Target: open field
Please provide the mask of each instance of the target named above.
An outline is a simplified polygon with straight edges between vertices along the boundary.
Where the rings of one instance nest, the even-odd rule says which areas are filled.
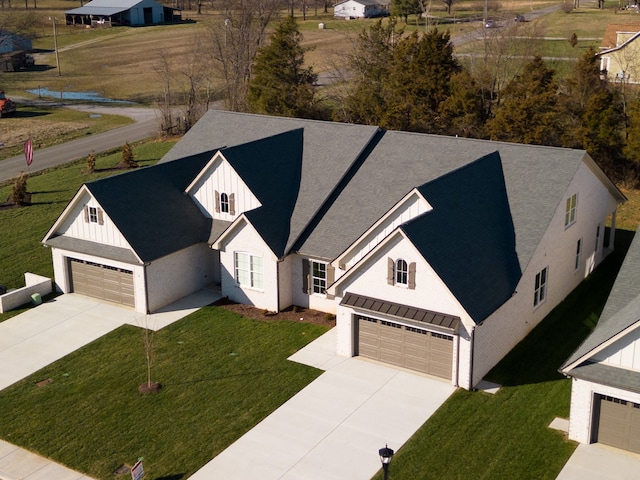
[[[194,62],[204,63],[203,54],[193,56],[194,46],[201,44],[206,46],[209,24],[221,20],[217,12],[205,10],[199,15],[186,11],[184,16],[194,22],[183,24],[137,28],[119,27],[108,29],[87,29],[60,25],[64,9],[72,8],[69,2],[49,1],[39,3],[38,14],[41,20],[34,32],[37,36],[33,46],[40,52],[36,56],[37,66],[34,70],[0,75],[0,88],[5,88],[10,95],[23,95],[25,90],[46,87],[55,91],[93,91],[109,98],[152,104],[162,95],[162,82],[158,72],[163,56],[171,63],[176,83],[184,80],[182,73]],[[334,21],[331,14],[315,13],[314,8],[309,8],[305,20],[296,12],[305,45],[314,49],[306,54],[307,63],[319,74],[334,69],[336,54],[349,50],[352,40],[364,29],[377,20]],[[598,10],[593,2],[583,2],[584,6],[570,13],[558,12],[536,21],[536,35],[568,39],[573,31],[581,38],[600,38],[609,22],[634,22],[637,16],[627,12],[614,13],[617,0],[608,0],[605,10]],[[469,18],[482,19],[483,2],[460,1],[455,3],[450,16],[440,4],[433,5],[431,23],[451,32],[452,38],[482,28],[480,21],[468,22]],[[517,0],[499,3],[490,2],[489,16],[500,19],[510,28],[513,13],[527,13],[559,2]],[[543,53],[547,47],[549,56],[579,56],[581,50],[588,44],[599,44],[599,40],[584,41],[574,50],[555,40],[541,47]],[[58,40],[61,76],[57,72],[50,16],[58,17]],[[398,25],[408,32],[424,29],[424,22],[416,23],[416,17],[410,16],[406,26],[401,19]],[[214,73],[208,88],[219,98],[222,85]],[[460,53],[473,51],[473,47],[460,47]],[[320,22],[326,23],[326,30],[317,29]],[[501,27],[488,33],[497,34],[505,30]],[[527,23],[522,30],[532,27]]]

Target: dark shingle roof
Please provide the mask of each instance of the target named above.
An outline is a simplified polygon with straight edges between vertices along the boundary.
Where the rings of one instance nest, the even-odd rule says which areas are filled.
[[[593,331],[570,357],[560,369],[563,370],[580,359],[588,360],[588,354],[598,347],[640,320],[640,236],[636,234],[630,246],[596,327]]]
[[[360,154],[380,129],[370,126],[318,121],[211,110],[162,158],[161,163],[173,161],[185,156],[218,149],[227,146],[234,146],[297,129],[303,128],[303,151],[301,181],[295,207],[289,224],[289,236],[285,251],[289,250]]]
[[[485,319],[513,295],[522,273],[516,251],[515,232],[507,196],[499,153],[492,153],[451,173],[420,187],[419,190],[434,209],[400,227],[474,320],[479,323]]]
[[[205,217],[194,202],[184,191],[197,174],[213,156],[212,151],[184,158],[180,162],[163,164],[131,171],[126,173],[88,183],[86,187],[102,207],[137,254],[144,261],[151,261],[171,253],[208,239],[211,228],[211,220]]]
[[[245,213],[247,218],[276,255],[282,258],[290,233],[290,223],[300,188],[304,129],[298,129],[234,147],[225,148],[221,152],[234,169],[261,203],[260,207]]]

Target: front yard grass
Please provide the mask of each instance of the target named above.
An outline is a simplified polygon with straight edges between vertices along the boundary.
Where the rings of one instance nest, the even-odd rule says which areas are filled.
[[[430,418],[398,452],[391,465],[392,477],[400,479],[555,479],[575,448],[577,443],[568,441],[565,434],[547,427],[555,417],[569,418],[569,410],[571,382],[558,373],[558,369],[594,327],[602,310],[633,235],[632,231],[618,230],[616,234],[616,251],[587,279],[555,309],[487,375],[487,379],[503,386],[496,394],[459,390]]]
[[[124,326],[14,385],[0,392],[0,437],[98,479],[112,479],[114,471],[122,464],[132,465],[139,457],[143,457],[147,478],[187,478],[320,374],[319,370],[286,360],[288,356],[326,331],[326,327],[304,322],[251,320],[218,307],[208,306],[156,333],[154,338],[155,364],[152,368],[152,379],[164,385],[158,394],[141,395],[136,388],[146,380],[145,352],[140,327]],[[51,378],[51,383],[38,387],[35,383]]]

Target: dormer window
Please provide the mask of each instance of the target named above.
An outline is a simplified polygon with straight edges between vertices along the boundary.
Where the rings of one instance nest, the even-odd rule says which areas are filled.
[[[395,283],[406,286],[408,283],[408,269],[407,262],[402,259],[398,259],[395,263]]]
[[[99,225],[104,225],[104,215],[102,209],[97,207],[92,207],[85,205],[83,209],[84,211],[84,219],[85,223],[96,223]]]
[[[411,289],[415,289],[416,262],[408,262],[401,258],[395,260],[391,258],[388,258],[388,263],[387,284],[401,286]]]
[[[215,213],[225,213],[231,215],[235,215],[235,193],[228,194],[224,192],[220,193],[217,191],[215,191]]]
[[[220,209],[222,213],[229,213],[229,198],[227,194],[225,193],[221,193],[220,198]]]

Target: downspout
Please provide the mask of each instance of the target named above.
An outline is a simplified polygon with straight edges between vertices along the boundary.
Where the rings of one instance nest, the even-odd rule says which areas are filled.
[[[147,314],[151,314],[149,306],[148,284],[147,281],[147,269],[148,263],[144,263],[146,264],[143,264],[143,274],[144,290],[145,294],[146,310]]]
[[[277,303],[276,308],[277,306],[276,312],[280,312],[280,282],[279,265],[281,261],[279,258],[276,263],[276,275],[277,283],[276,281],[277,289],[277,296],[276,294],[277,299]]]
[[[470,337],[470,360],[469,383],[469,391],[473,391],[473,380],[474,360],[474,355],[475,351],[474,347],[475,331],[476,325],[474,325],[471,330]]]

